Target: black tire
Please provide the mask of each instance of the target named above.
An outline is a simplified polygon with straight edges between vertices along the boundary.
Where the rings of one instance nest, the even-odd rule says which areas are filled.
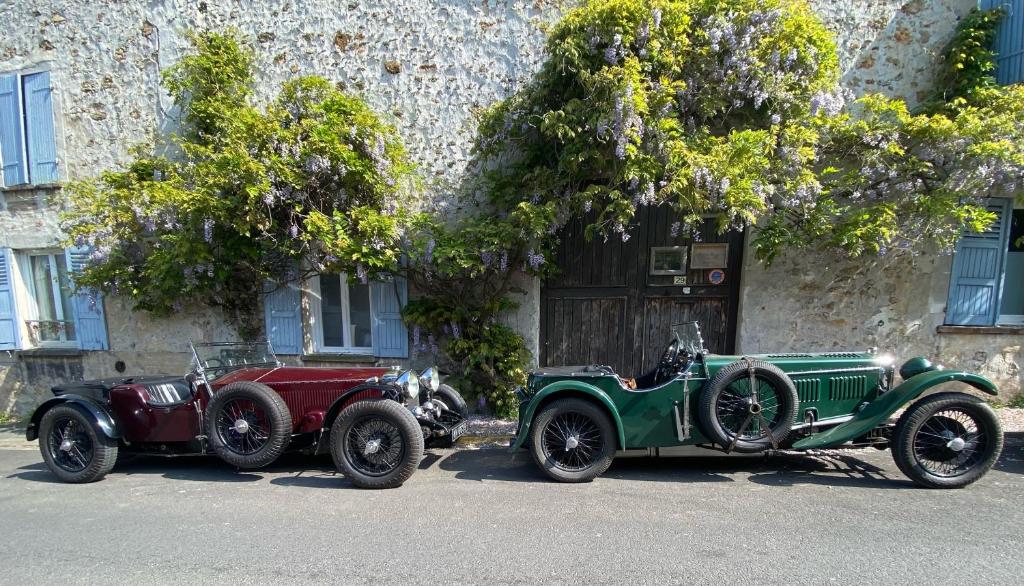
[[[387,399],[359,401],[343,409],[333,424],[330,433],[330,451],[336,467],[348,477],[354,485],[361,488],[376,489],[394,488],[402,485],[416,470],[424,454],[424,439],[421,427],[410,411],[400,403]],[[372,452],[366,451],[373,441],[377,442]]]
[[[772,448],[772,438],[780,447],[784,443],[792,428],[799,400],[795,386],[790,378],[779,368],[766,362],[754,360],[749,361],[741,360],[724,367],[709,381],[702,391],[698,409],[698,417],[705,435],[713,442],[727,449],[732,445],[732,451],[743,453],[756,453]],[[759,400],[755,403],[751,402],[750,368],[754,373]],[[771,436],[763,429],[762,418],[771,432]]]
[[[283,399],[271,387],[251,381],[242,381],[229,384],[214,394],[205,412],[205,425],[209,446],[223,460],[241,469],[257,469],[271,464],[284,452],[291,438],[292,424],[290,413]]]
[[[551,478],[557,481],[571,483],[590,482],[605,472],[613,462],[616,446],[616,436],[613,422],[602,408],[589,401],[574,398],[556,400],[545,406],[533,419],[530,432],[530,450],[537,465]],[[569,447],[570,438],[575,440],[574,445]]]
[[[117,460],[118,450],[118,443],[95,429],[93,418],[81,409],[69,404],[61,404],[53,407],[44,414],[41,420],[39,430],[39,449],[49,470],[62,481],[69,483],[85,483],[99,480],[112,470]]]
[[[441,384],[436,391],[433,392],[433,400],[441,402],[445,408],[458,414],[463,417],[468,417],[469,411],[467,403],[458,391],[446,384]]]
[[[994,411],[980,398],[961,392],[947,392],[928,396],[909,407],[900,417],[895,427],[892,449],[894,461],[902,472],[918,485],[930,488],[962,488],[984,476],[997,460],[1001,452],[1004,440],[1000,422]],[[958,437],[961,441],[959,446],[950,446]]]

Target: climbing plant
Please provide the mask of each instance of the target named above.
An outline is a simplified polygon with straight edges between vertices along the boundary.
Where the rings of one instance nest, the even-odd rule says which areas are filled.
[[[236,32],[194,34],[191,52],[163,73],[163,81],[180,112],[180,129],[155,145],[139,146],[124,168],[104,172],[97,178],[71,184],[69,207],[62,222],[72,244],[93,247],[91,261],[78,283],[131,298],[137,308],[167,316],[194,302],[223,307],[246,335],[255,335],[262,325],[256,318],[259,295],[271,284],[296,280],[305,271],[343,271],[362,281],[397,268],[405,212],[399,204],[411,189],[411,166],[396,133],[362,102],[319,77],[301,77],[283,84],[275,101],[262,108],[252,99],[253,65],[251,52]]]
[[[590,237],[629,239],[639,207],[668,206],[677,214],[671,232],[697,234],[696,227],[710,215],[720,230],[752,228],[755,254],[766,263],[788,250],[825,247],[852,256],[884,254],[893,249],[950,249],[964,228],[981,229],[993,218],[984,207],[986,197],[1018,191],[1024,171],[1024,90],[993,84],[990,44],[998,13],[971,13],[946,52],[935,107],[917,114],[902,101],[872,94],[856,100],[840,87],[838,59],[833,37],[802,0],[589,0],[569,12],[550,31],[543,66],[519,91],[489,108],[481,117],[476,149],[486,202],[478,216],[451,223],[433,223],[413,248],[412,270],[426,295],[406,311],[423,347],[441,343],[456,362],[473,365],[495,406],[512,405],[511,389],[522,381],[525,362],[501,361],[506,356],[525,356],[495,325],[515,270],[542,275],[557,244],[554,234],[572,218],[583,218]]]

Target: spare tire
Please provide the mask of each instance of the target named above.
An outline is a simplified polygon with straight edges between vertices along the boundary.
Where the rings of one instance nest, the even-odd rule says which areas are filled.
[[[228,384],[214,394],[205,412],[206,433],[210,447],[221,459],[239,468],[250,469],[260,468],[273,462],[283,453],[291,438],[292,427],[290,413],[283,399],[271,387],[255,382],[241,381]]]
[[[791,430],[799,402],[795,386],[790,378],[778,367],[763,361],[745,359],[733,363],[719,370],[703,389],[698,408],[698,416],[704,432],[709,439],[730,451],[749,453],[759,452],[781,444]]]

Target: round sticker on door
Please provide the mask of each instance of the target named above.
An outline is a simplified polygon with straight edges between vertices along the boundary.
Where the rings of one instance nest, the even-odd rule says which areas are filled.
[[[725,279],[725,271],[720,269],[716,269],[709,271],[708,276],[709,282],[713,285],[719,285],[723,283]]]

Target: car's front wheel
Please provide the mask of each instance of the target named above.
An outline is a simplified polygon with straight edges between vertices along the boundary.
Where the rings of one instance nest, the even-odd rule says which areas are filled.
[[[559,399],[545,406],[534,418],[530,432],[530,448],[535,462],[552,479],[562,482],[588,482],[604,473],[612,463],[615,451],[615,432],[613,423],[604,410],[591,402],[579,399]]]
[[[445,409],[457,413],[463,417],[468,417],[469,413],[468,405],[459,392],[450,386],[442,383],[435,392],[434,390],[432,400],[441,404]]]
[[[117,460],[118,448],[117,442],[96,431],[89,417],[76,407],[66,404],[55,406],[45,413],[40,423],[39,443],[40,451],[49,470],[62,481],[70,483],[83,483],[92,482],[100,479],[110,472]]]
[[[335,464],[357,487],[375,489],[394,488],[400,486],[413,475],[424,454],[424,441],[422,429],[416,419],[409,410],[399,403],[389,400],[365,400],[357,402],[343,409],[331,427],[330,436],[330,451]]]
[[[949,392],[932,395],[912,405],[905,411],[896,424],[892,449],[893,457],[900,470],[918,485],[930,488],[961,488],[981,478],[997,461],[1003,445],[1003,433],[998,417],[984,401],[967,393]]]

